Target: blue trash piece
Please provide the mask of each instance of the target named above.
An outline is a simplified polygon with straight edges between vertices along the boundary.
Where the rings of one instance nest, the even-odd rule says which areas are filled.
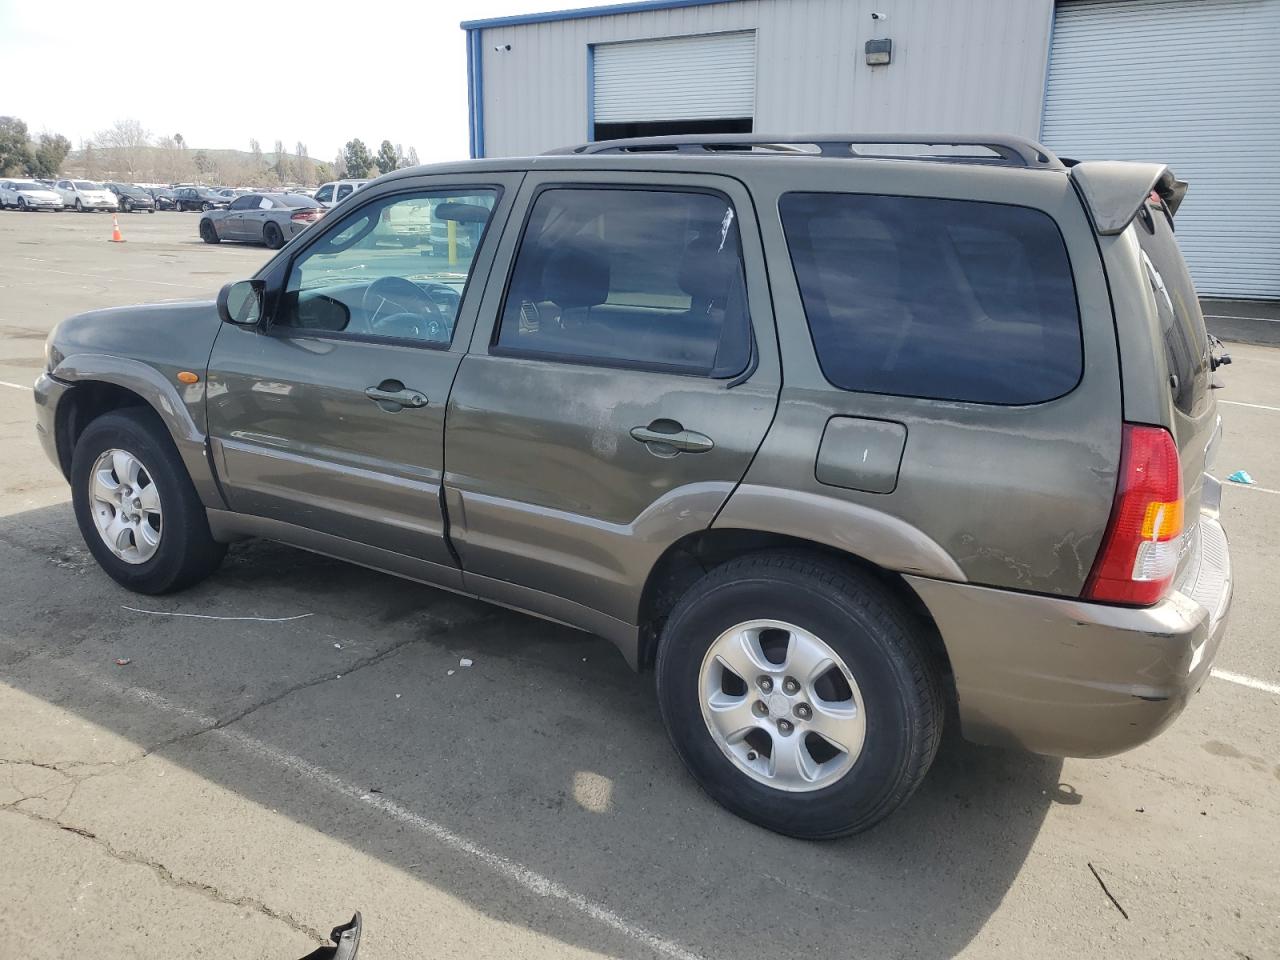
[[[1232,482],[1239,484],[1252,485],[1257,483],[1246,470],[1238,470],[1229,475],[1227,479]]]

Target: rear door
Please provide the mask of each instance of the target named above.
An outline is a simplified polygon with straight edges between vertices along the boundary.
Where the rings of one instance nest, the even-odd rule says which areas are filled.
[[[579,623],[583,607],[625,624],[635,623],[641,585],[655,560],[679,537],[706,528],[746,470],[773,417],[779,385],[776,339],[754,212],[747,191],[735,180],[715,176],[547,172],[528,175],[498,256],[507,273],[496,273],[488,286],[473,340],[450,397],[446,443],[446,491],[452,539],[461,556],[468,589],[556,615],[550,596],[575,606]]]
[[[486,275],[493,245],[453,265],[430,255],[426,248],[392,249],[378,245],[375,230],[387,205],[449,199],[484,223],[502,225],[519,175],[487,173],[477,177],[433,177],[399,181],[374,194],[267,267],[267,327],[222,326],[214,346],[207,375],[209,431],[221,483],[232,510],[314,532],[339,555],[354,556],[360,545],[374,549],[358,555],[377,566],[403,570],[402,558],[424,562],[422,577],[456,587],[461,579],[446,542],[440,495],[446,397],[471,334],[479,292],[468,290],[470,274]]]

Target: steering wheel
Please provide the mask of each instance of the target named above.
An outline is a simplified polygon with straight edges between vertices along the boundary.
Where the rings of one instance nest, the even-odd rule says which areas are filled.
[[[390,276],[380,278],[369,285],[364,292],[361,303],[362,313],[369,332],[387,336],[438,342],[447,342],[450,336],[449,319],[427,292],[411,281],[400,277]]]

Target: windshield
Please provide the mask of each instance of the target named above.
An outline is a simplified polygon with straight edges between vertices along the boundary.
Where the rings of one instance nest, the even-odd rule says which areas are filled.
[[[27,192],[33,192],[48,191],[47,187],[41,184],[35,183],[18,183],[13,185],[18,191]]]
[[[74,181],[74,187],[79,190],[83,190],[87,191],[92,190],[100,190],[104,189],[103,185],[99,183],[87,181]]]

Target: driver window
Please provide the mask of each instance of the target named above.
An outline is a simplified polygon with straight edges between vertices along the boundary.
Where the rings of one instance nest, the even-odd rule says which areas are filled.
[[[415,341],[438,346],[450,344],[462,294],[485,228],[499,195],[496,189],[465,189],[455,192],[436,191],[388,196],[362,205],[332,226],[294,261],[274,326],[323,335],[333,333]]]

